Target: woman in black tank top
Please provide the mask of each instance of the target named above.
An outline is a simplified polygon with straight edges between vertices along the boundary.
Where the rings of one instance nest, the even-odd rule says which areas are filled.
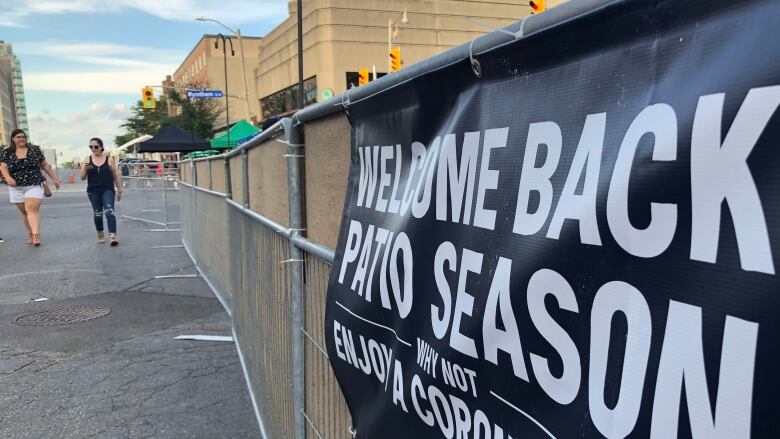
[[[104,150],[102,139],[92,138],[90,142],[91,155],[85,159],[80,170],[80,180],[87,180],[87,193],[94,212],[94,222],[98,237],[98,243],[105,243],[103,224],[103,216],[105,215],[108,228],[111,246],[119,245],[116,235],[116,219],[114,213],[115,198],[121,201],[121,186],[114,161],[103,154]]]

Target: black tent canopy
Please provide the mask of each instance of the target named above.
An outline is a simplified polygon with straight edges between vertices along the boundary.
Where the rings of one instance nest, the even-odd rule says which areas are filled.
[[[204,150],[210,148],[210,143],[182,129],[174,124],[168,124],[159,131],[155,136],[148,140],[141,142],[137,151],[140,153],[154,153],[177,152],[186,153]]]

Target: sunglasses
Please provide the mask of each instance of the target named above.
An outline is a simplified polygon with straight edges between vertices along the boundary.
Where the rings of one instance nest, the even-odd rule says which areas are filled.
[[[92,149],[98,149],[103,148],[99,145],[89,145],[89,148]]]

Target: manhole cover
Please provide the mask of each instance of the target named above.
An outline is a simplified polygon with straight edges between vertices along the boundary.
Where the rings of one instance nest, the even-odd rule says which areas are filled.
[[[43,311],[25,315],[18,317],[15,321],[16,324],[26,326],[54,326],[74,324],[88,321],[108,315],[110,311],[107,307],[83,306],[76,306],[74,307],[47,311]]]

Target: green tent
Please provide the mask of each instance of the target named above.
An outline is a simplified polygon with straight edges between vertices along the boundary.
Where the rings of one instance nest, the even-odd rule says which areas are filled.
[[[183,156],[183,158],[188,159],[192,159],[206,157],[219,154],[219,151],[211,149],[207,150],[193,152]]]
[[[237,147],[237,142],[251,136],[260,131],[260,129],[254,126],[245,120],[242,119],[237,122],[229,129],[230,141],[230,145],[227,144],[227,132],[214,138],[210,142],[212,148],[223,149],[228,148],[232,149]]]

